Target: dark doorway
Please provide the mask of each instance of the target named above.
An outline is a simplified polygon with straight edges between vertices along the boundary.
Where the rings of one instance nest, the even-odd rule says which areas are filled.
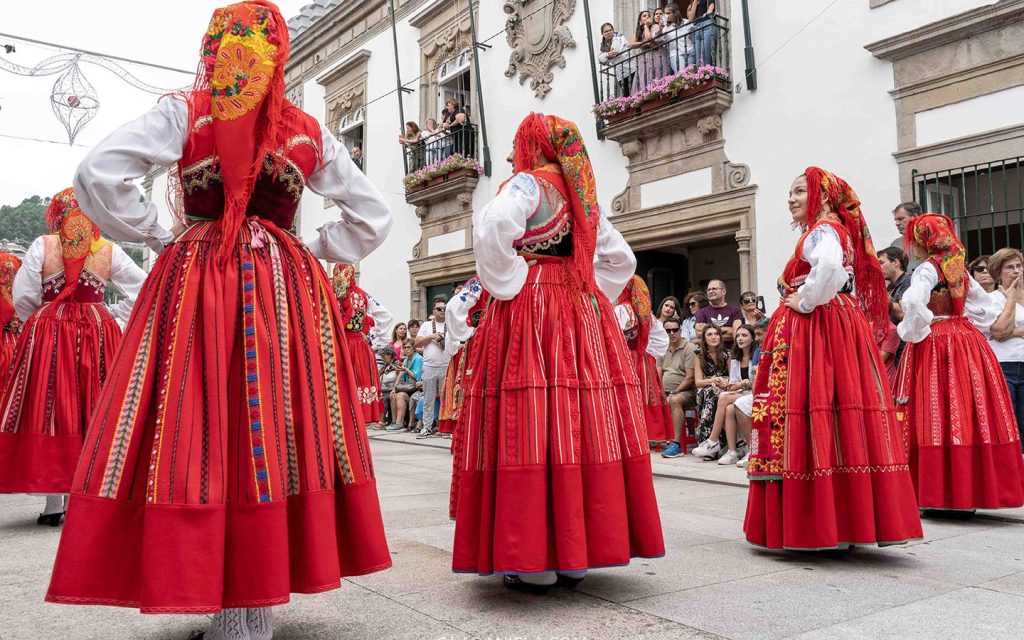
[[[653,306],[657,306],[663,298],[672,295],[682,299],[689,290],[689,258],[680,250],[675,252],[673,247],[668,247],[661,249],[636,252],[637,264],[636,272],[644,279],[650,291]]]

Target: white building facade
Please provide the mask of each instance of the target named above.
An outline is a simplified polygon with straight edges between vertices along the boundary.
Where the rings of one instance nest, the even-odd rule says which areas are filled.
[[[634,110],[613,122],[597,122],[591,110],[608,86],[589,50],[599,46],[601,23],[608,22],[631,38],[640,4],[665,4],[650,0],[481,0],[473,5],[475,26],[470,24],[468,0],[394,0],[395,33],[389,0],[318,0],[292,20],[292,54],[286,77],[289,98],[321,121],[348,144],[362,146],[364,170],[390,203],[396,223],[386,243],[360,263],[361,284],[400,318],[425,316],[430,297],[473,274],[471,212],[487,202],[511,172],[506,161],[516,126],[529,111],[555,114],[578,122],[593,160],[601,205],[638,254],[638,272],[647,279],[654,297],[702,288],[711,277],[725,280],[733,303],[746,288],[763,294],[770,310],[778,303],[774,285],[796,242],[786,203],[789,184],[808,165],[820,165],[847,179],[858,193],[879,249],[897,236],[890,212],[898,202],[913,199],[957,217],[963,233],[973,233],[977,252],[1020,243],[1024,133],[1024,0],[985,3],[974,0],[795,0],[784,3],[732,0],[716,3],[722,43],[714,61],[732,72],[730,81]],[[419,123],[438,117],[449,96],[469,107],[472,155],[489,165],[489,176],[456,176],[407,192],[403,184],[407,163],[398,140],[402,119]],[[307,190],[295,231],[308,240],[338,209]],[[756,67],[756,89],[745,79],[748,52]],[[415,166],[437,160],[426,151],[409,159]]]

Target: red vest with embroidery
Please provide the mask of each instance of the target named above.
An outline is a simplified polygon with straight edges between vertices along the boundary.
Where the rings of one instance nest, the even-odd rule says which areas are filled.
[[[308,176],[316,169],[318,153],[321,143],[321,129],[315,119],[290,104],[285,104],[278,135],[279,143],[276,153],[284,167],[274,176],[275,159],[269,153],[256,180],[247,209],[247,216],[257,216],[287,230],[291,227]],[[218,219],[223,215],[224,203],[223,184],[220,173],[219,159],[215,153],[208,95],[205,100],[198,98],[195,107],[198,113],[179,162],[184,210],[188,216],[200,219]]]
[[[791,257],[778,281],[778,288],[781,295],[786,296],[798,290],[804,283],[811,269],[810,263],[803,258],[803,246],[815,229],[813,228],[805,232],[798,241],[795,253]],[[829,224],[838,236],[843,250],[843,266],[852,275],[852,269],[854,252],[852,241],[848,232],[841,225],[824,222],[818,224]]]

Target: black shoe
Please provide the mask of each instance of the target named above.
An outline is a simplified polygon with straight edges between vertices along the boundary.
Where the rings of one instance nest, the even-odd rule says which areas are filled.
[[[53,527],[59,526],[64,515],[63,511],[58,513],[46,514],[40,514],[37,520],[37,525],[47,525]]]
[[[575,589],[582,581],[584,577],[575,578],[563,575],[564,574],[558,574],[556,584],[558,586],[569,589]]]
[[[518,576],[512,575],[505,575],[503,578],[503,583],[506,588],[510,590],[528,593],[535,595],[543,595],[547,593],[550,585],[536,585],[522,581]]]

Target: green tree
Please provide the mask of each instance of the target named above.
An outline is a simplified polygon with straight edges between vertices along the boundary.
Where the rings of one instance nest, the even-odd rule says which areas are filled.
[[[0,207],[0,239],[5,239],[19,243],[27,247],[35,238],[49,232],[45,220],[45,212],[49,201],[36,195],[25,199],[17,206],[4,205]]]

